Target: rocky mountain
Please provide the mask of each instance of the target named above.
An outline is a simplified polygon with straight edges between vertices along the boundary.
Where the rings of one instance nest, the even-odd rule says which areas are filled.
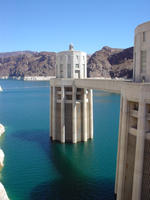
[[[54,76],[55,74],[56,53],[54,52],[38,52],[26,51],[22,51],[20,52],[16,52],[0,53],[0,77],[4,76],[8,76],[10,77],[15,76],[17,77],[22,76],[20,77],[29,76]],[[126,49],[122,49],[112,48],[105,46],[100,50],[91,55],[92,56],[88,55],[88,61],[87,65],[88,77],[110,77],[114,78],[117,77],[132,78],[133,53],[133,47]]]
[[[24,52],[5,53],[2,55],[3,53],[0,54],[0,76],[8,76],[10,77],[15,76],[17,77],[22,76],[20,77],[29,76],[54,76],[55,74],[55,67],[56,57],[56,53],[52,52],[30,52],[22,51]],[[5,55],[7,54],[8,56]]]
[[[122,78],[120,77],[127,78],[132,78],[133,70],[133,47],[125,49],[121,49],[111,48],[106,46],[101,49],[102,50],[97,51],[92,55],[91,56],[88,61],[88,76],[91,77],[108,77],[115,78],[115,77]]]

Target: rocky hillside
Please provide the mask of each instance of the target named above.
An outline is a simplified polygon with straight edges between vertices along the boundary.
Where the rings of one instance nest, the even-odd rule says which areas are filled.
[[[22,76],[20,77],[29,76],[54,76],[55,74],[56,53],[52,52],[43,52],[21,51],[23,52],[18,52],[0,53],[0,77],[5,76],[10,76],[8,77],[17,76],[15,77]],[[117,77],[132,78],[133,53],[133,47],[126,49],[119,49],[107,47],[103,47],[101,50],[97,51],[92,55],[88,57],[88,61],[87,65],[88,69],[88,76],[91,77],[113,77],[111,78]]]
[[[119,77],[128,78],[132,78],[133,68],[133,47],[125,49],[119,49],[107,47],[103,47],[100,51],[97,51],[89,58],[88,63],[88,76],[91,77],[109,77],[114,78],[116,77],[121,78]]]
[[[27,76],[54,76],[55,74],[55,67],[56,57],[56,53],[52,52],[39,52],[41,53],[33,52],[28,52],[24,51],[22,52],[2,53],[0,55],[0,76],[17,76],[15,77],[22,76],[20,77]]]

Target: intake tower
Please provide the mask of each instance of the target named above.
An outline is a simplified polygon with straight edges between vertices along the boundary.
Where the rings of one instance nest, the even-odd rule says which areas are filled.
[[[50,81],[51,87],[51,127],[50,136],[52,140],[56,140],[62,143],[69,142],[74,143],[82,141],[86,141],[93,138],[93,96],[92,89],[80,88],[75,86],[75,79],[82,79],[87,77],[87,57],[85,52],[75,51],[72,44],[71,44],[68,51],[59,52],[56,56],[56,78]]]

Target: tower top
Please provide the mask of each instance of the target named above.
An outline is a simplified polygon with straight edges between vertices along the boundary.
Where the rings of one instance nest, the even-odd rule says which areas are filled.
[[[69,50],[72,51],[74,50],[74,47],[72,43],[69,45]]]
[[[141,24],[136,27],[135,31],[134,54],[134,66],[133,70],[134,74],[133,73],[134,81],[137,82],[150,82],[150,50],[149,52],[150,46],[150,21],[147,22],[142,24]]]

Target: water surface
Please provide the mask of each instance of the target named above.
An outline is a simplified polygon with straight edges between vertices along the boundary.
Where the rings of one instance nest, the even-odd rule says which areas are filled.
[[[120,96],[115,94],[105,93],[107,92],[94,91],[94,140],[85,143],[71,144],[66,144],[52,143],[49,139],[49,109],[50,93],[49,82],[28,82],[12,80],[0,80],[0,84],[3,88],[4,92],[0,93],[0,121],[6,128],[6,134],[0,138],[0,145],[5,154],[5,165],[0,176],[0,180],[5,186],[8,194],[11,200],[67,200],[113,200],[115,176],[116,159],[119,117]]]

